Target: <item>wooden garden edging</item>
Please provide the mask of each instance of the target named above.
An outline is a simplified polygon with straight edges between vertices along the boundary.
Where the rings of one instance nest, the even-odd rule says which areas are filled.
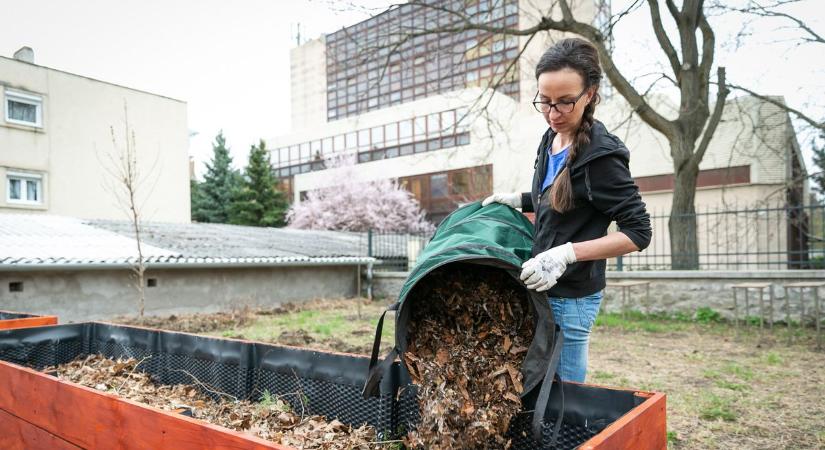
[[[58,317],[51,315],[29,315],[27,314],[0,310],[0,313],[12,315],[18,315],[27,316],[29,317],[14,318],[10,319],[0,320],[0,330],[9,329],[25,328],[38,326],[55,325],[58,323]]]
[[[17,365],[0,361],[0,427],[4,430],[0,438],[3,448],[47,449],[56,448],[77,449],[162,449],[191,450],[211,448],[215,449],[286,450],[292,449],[251,435],[234,431],[199,420],[165,411],[69,382]],[[17,436],[7,434],[6,429],[16,431]]]
[[[635,391],[634,395],[647,398],[644,402],[637,406],[596,435],[580,445],[579,450],[610,450],[614,449],[653,450],[667,449],[666,412],[666,395],[662,393],[643,392]]]
[[[0,447],[6,449],[124,449],[167,448],[179,450],[217,448],[287,450],[291,448],[189,417],[162,410],[66,381],[11,363],[0,361],[0,440]],[[661,393],[634,392],[646,400],[580,446],[581,450],[634,449],[666,449],[665,395]]]
[[[177,450],[214,449],[257,449],[286,450],[291,448],[241,432],[118,397],[114,394],[79,385],[18,364],[0,360],[0,449],[173,449]],[[573,405],[578,401],[596,413],[585,413],[589,418],[608,417],[614,422],[583,443],[564,441],[566,445],[586,450],[641,449],[660,450],[666,448],[666,398],[665,394],[574,383],[569,383]],[[2,344],[13,360],[18,362],[38,360],[37,367],[53,364],[59,353],[62,360],[80,351],[80,339],[89,339],[89,326],[100,326],[105,339],[111,339],[114,326],[121,333],[135,327],[127,327],[93,323],[64,325],[2,332]],[[257,345],[270,356],[276,349],[289,350],[266,362],[266,370],[275,370],[272,364],[286,357],[290,364],[311,360],[315,370],[300,374],[310,380],[315,373],[322,381],[329,371],[343,370],[343,376],[353,377],[353,361],[344,361],[334,353],[311,351],[315,355],[308,359],[294,352],[303,350],[252,342],[228,339],[241,345]],[[342,391],[337,387],[322,395],[358,395],[350,389]],[[166,343],[179,346],[186,341],[171,339],[173,334],[186,339],[187,333],[171,333]],[[571,425],[590,435],[581,424],[574,421]],[[188,335],[191,338],[224,341],[216,338]],[[522,442],[518,448],[531,448],[535,445]],[[153,330],[141,329],[143,339]],[[120,342],[128,342],[124,334],[118,334]],[[228,342],[214,351],[226,351]],[[16,345],[21,345],[22,352],[15,352]],[[43,344],[56,353],[49,354]],[[342,397],[342,401],[353,401],[348,397]],[[602,405],[595,398],[608,402]],[[365,404],[357,404],[357,408],[364,408]],[[353,355],[357,360],[365,357]],[[37,336],[45,336],[39,342]]]

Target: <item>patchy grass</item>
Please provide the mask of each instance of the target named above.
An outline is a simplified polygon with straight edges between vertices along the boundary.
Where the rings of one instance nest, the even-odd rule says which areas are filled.
[[[661,391],[668,395],[668,447],[675,449],[741,449],[825,448],[825,400],[825,353],[815,350],[815,336],[810,329],[787,328],[779,325],[759,332],[758,321],[750,320],[752,327],[735,329],[730,323],[715,320],[711,311],[689,317],[646,316],[638,313],[625,316],[606,314],[598,319],[591,338],[588,383]]]
[[[666,317],[658,315],[647,315],[634,311],[630,311],[625,314],[617,313],[604,313],[599,315],[596,320],[595,325],[597,327],[618,328],[624,331],[632,332],[637,331],[643,331],[651,333],[664,333],[675,332],[683,330],[690,325],[686,321],[680,320],[672,320]]]
[[[228,328],[211,333],[211,335],[301,346],[323,350],[334,350],[368,355],[371,350],[377,319],[387,306],[386,302],[372,302],[362,299],[345,299],[339,300],[320,301],[298,306],[293,310],[281,314],[261,315],[246,325]],[[389,313],[384,323],[384,331],[382,337],[382,351],[386,351],[394,340],[394,319]],[[361,306],[361,317],[358,317],[358,302]]]
[[[708,394],[704,399],[700,412],[700,418],[709,421],[717,420],[732,421],[736,420],[737,415],[733,408],[734,401],[732,398],[719,396],[715,394]]]

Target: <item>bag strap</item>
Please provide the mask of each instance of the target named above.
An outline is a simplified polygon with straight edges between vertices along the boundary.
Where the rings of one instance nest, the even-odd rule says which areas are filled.
[[[550,361],[537,398],[533,414],[532,429],[534,439],[538,442],[542,442],[542,423],[549,400],[554,380],[557,384],[561,395],[561,403],[557,419],[555,421],[553,434],[551,440],[551,446],[555,446],[557,441],[563,419],[564,411],[564,394],[561,380],[557,372],[562,347],[564,339],[560,328],[556,323],[554,332],[553,349]]]
[[[367,379],[362,392],[362,396],[366,398],[378,396],[380,382],[384,374],[391,366],[393,362],[398,355],[398,350],[394,347],[379,365],[378,360],[383,329],[384,319],[387,312],[392,311],[397,311],[399,307],[399,303],[395,303],[387,308],[381,315],[378,322],[373,345],[369,366]]]

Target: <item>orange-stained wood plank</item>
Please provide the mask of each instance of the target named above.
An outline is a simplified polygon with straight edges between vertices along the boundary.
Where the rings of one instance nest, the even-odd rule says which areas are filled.
[[[181,415],[177,415],[75,384],[59,380],[36,371],[13,364],[0,361],[0,408],[79,447],[94,449],[165,449],[185,450],[206,449],[293,450],[287,447]]]
[[[53,325],[57,324],[57,316],[38,316],[36,317],[14,319],[0,320],[0,330],[7,329],[13,329],[34,327],[41,326]]]
[[[667,445],[666,428],[666,396],[662,393],[638,393],[649,398],[580,446],[580,450],[615,450],[622,449],[645,450],[665,450]]]
[[[52,434],[0,409],[0,448],[6,450],[80,450],[82,449]]]

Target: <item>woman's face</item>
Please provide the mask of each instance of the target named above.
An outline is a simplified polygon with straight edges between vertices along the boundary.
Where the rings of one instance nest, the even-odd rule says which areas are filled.
[[[538,101],[555,103],[574,101],[584,91],[584,81],[579,73],[569,67],[555,71],[542,73],[538,78]],[[572,134],[577,130],[582,118],[585,107],[592,99],[592,88],[576,101],[573,110],[567,113],[561,113],[554,107],[543,113],[545,120],[555,132],[563,134]]]

